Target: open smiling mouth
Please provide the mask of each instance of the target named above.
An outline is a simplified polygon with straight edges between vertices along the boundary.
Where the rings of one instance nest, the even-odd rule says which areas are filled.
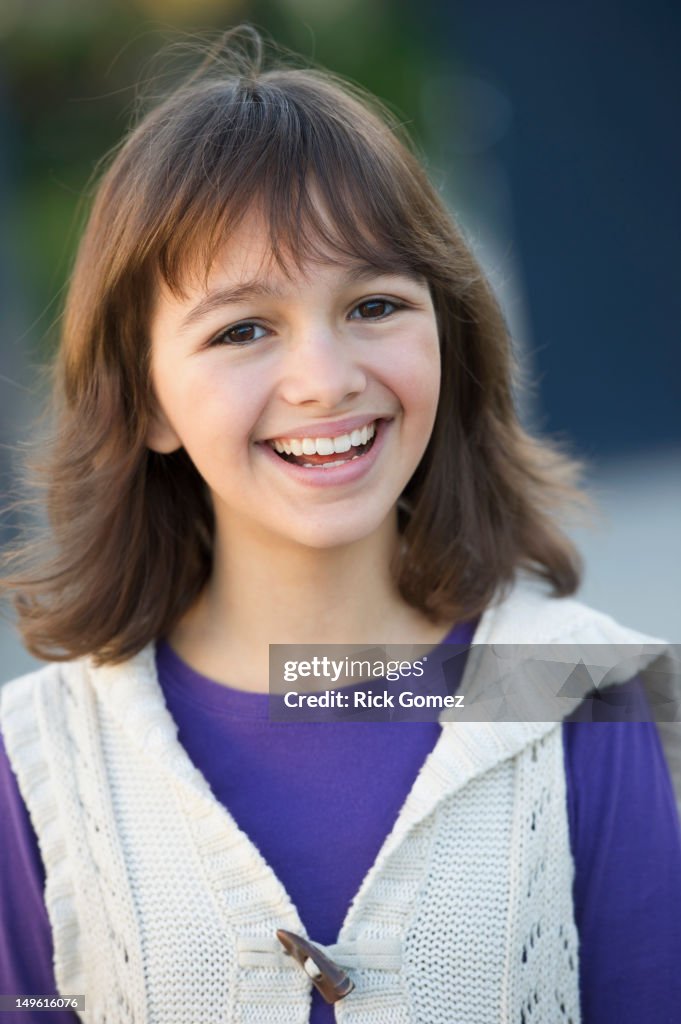
[[[378,424],[382,421],[378,420],[362,428],[332,439],[328,438],[278,439],[267,442],[282,460],[307,468],[320,468],[331,469],[359,459],[370,451],[376,439]]]

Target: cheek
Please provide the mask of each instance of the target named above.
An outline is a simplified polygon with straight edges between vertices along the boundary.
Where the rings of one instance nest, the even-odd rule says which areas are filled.
[[[254,382],[237,373],[225,372],[219,367],[206,362],[198,371],[185,367],[160,380],[158,393],[166,411],[180,433],[199,439],[219,434],[228,443],[230,437],[239,438],[251,428],[258,406],[258,390]]]
[[[399,398],[406,411],[428,420],[434,418],[434,412],[439,398],[441,375],[441,365],[439,341],[435,328],[413,337],[405,338],[393,353],[388,365],[389,386]]]

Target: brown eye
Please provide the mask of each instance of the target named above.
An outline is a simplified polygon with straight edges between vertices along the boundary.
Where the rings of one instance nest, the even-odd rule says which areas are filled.
[[[245,324],[230,329],[225,333],[232,341],[239,342],[254,341],[255,333],[255,325],[251,324]]]
[[[399,307],[395,303],[385,299],[376,298],[363,301],[356,306],[351,315],[351,319],[380,319],[388,315]],[[354,316],[356,312],[360,316]]]
[[[224,344],[238,346],[247,344],[258,340],[266,335],[266,329],[252,322],[245,322],[233,326],[221,332],[214,340],[213,344]]]

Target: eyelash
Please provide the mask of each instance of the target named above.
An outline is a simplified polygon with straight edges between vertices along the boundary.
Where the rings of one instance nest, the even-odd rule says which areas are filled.
[[[241,342],[229,337],[231,332],[244,328],[253,328],[267,330],[261,325],[249,319],[235,324],[219,333],[209,342],[209,346],[222,345],[237,347],[245,347],[262,339],[259,338],[251,338]],[[364,306],[376,303],[392,307],[391,311],[376,317],[350,317],[349,319],[371,322],[383,321],[394,313],[407,308],[406,303],[380,296],[364,299],[353,307],[352,313]]]

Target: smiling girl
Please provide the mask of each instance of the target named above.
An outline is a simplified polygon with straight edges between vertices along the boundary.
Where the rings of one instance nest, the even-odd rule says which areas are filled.
[[[357,89],[321,71],[263,65],[258,34],[246,29],[227,35],[215,56],[131,132],[101,180],[71,281],[57,366],[55,431],[46,462],[51,551],[30,549],[10,580],[26,645],[49,665],[3,688],[0,790],[4,828],[0,897],[0,987],[5,993],[86,995],[82,1019],[100,1022],[441,1022],[672,1021],[681,997],[681,842],[672,786],[656,726],[648,718],[644,687],[665,662],[664,646],[646,647],[638,677],[616,678],[637,711],[629,723],[420,721],[416,722],[274,722],[268,717],[269,644],[423,644],[436,657],[453,644],[655,644],[572,599],[579,582],[579,558],[551,515],[578,501],[574,467],[555,447],[522,431],[513,405],[511,345],[501,312],[479,267],[392,117]]]
[[[380,263],[329,251],[298,266],[278,267],[272,257],[267,220],[256,205],[232,231],[203,279],[185,284],[180,295],[164,284],[159,287],[150,321],[150,372],[156,403],[146,442],[153,451],[168,454],[183,449],[210,490],[215,521],[215,570],[194,605],[176,625],[170,641],[178,655],[212,679],[238,680],[241,688],[260,691],[268,677],[269,643],[328,643],[384,641],[394,643],[408,635],[416,642],[437,643],[452,626],[447,620],[431,621],[422,609],[406,604],[390,576],[390,558],[398,539],[395,507],[427,448],[435,420],[440,387],[439,343],[436,317],[427,281],[411,268],[383,269]],[[320,217],[321,200],[316,198],[308,216]]]

